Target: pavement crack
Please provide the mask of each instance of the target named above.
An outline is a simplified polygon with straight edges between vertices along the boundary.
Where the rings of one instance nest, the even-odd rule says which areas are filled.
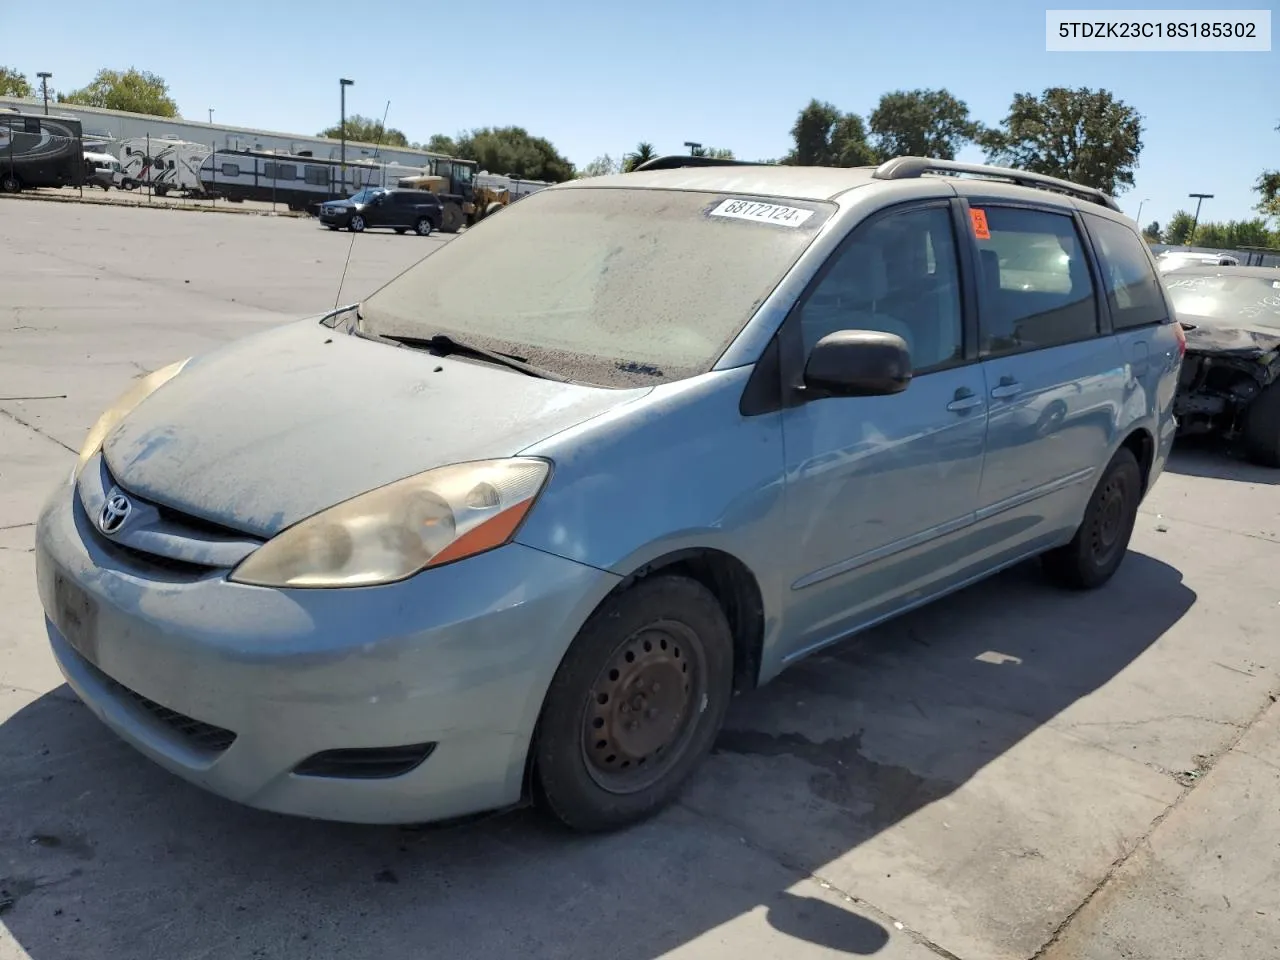
[[[1274,543],[1280,542],[1280,538],[1276,534],[1258,533],[1251,533],[1237,530],[1215,524],[1175,517],[1165,514],[1160,514],[1147,511],[1140,511],[1144,516],[1168,522],[1172,522],[1243,537]]]
[[[35,522],[24,522],[13,524],[0,526],[0,532],[36,526]]]
[[[7,410],[0,408],[0,415],[3,415],[18,424],[70,452],[78,455],[78,451],[69,446],[51,435]]]
[[[1271,708],[1276,707],[1276,699],[1270,695],[1264,703],[1245,724],[1237,725],[1237,734],[1215,754],[1196,756],[1197,765],[1194,777],[1183,778],[1175,777],[1183,786],[1182,791],[1149,825],[1146,831],[1112,862],[1102,877],[1075,908],[1062,920],[1042,946],[1031,956],[1030,960],[1044,960],[1052,949],[1060,942],[1072,923],[1106,887],[1136,852],[1149,844],[1152,837],[1161,826],[1207,777],[1220,759],[1236,748],[1240,742]]]
[[[1096,721],[1068,723],[1059,729],[1066,730],[1088,728],[1092,727],[1101,728],[1129,728],[1180,720],[1202,722],[1207,724],[1231,727],[1237,729],[1243,729],[1243,725],[1234,721],[1216,719],[1190,714],[1175,714],[1136,720]]]

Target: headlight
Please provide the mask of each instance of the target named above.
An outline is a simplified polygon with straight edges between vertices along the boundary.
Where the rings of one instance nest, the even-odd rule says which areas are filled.
[[[76,472],[99,450],[108,434],[142,402],[156,390],[179,373],[192,358],[188,358],[152,372],[136,382],[116,400],[101,416],[90,431],[80,451]]]
[[[509,541],[541,492],[550,471],[548,462],[524,457],[449,465],[391,483],[323,511],[283,531],[247,557],[228,577],[234,582],[271,587],[344,587],[383,584],[405,579],[429,567],[439,566],[501,546]]]

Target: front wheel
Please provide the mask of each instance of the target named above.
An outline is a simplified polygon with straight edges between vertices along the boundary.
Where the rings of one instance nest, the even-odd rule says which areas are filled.
[[[450,202],[445,204],[443,208],[441,230],[447,233],[456,233],[463,225],[465,221],[465,217],[460,207],[455,203]]]
[[[1094,589],[1108,582],[1120,565],[1127,551],[1141,498],[1142,476],[1136,457],[1128,448],[1122,447],[1114,456],[1100,478],[1087,505],[1083,521],[1069,544],[1044,554],[1042,561],[1046,571],[1054,581],[1073,589]]]
[[[356,233],[361,232],[366,228],[366,223],[364,218],[361,215],[357,214],[351,217],[348,226],[351,231]]]
[[[418,235],[423,237],[430,236],[433,229],[430,219],[426,217],[420,217],[415,224],[415,231]]]
[[[722,724],[732,691],[733,639],[726,616],[713,594],[699,582],[683,576],[656,575],[607,600],[587,622],[572,643],[549,688],[534,740],[535,785],[539,800],[560,821],[576,831],[598,831],[618,828],[651,816],[675,799],[687,779],[709,752]]]

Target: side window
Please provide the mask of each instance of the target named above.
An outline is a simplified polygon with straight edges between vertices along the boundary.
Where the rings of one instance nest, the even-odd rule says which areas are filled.
[[[1042,211],[998,206],[972,207],[983,295],[980,323],[981,353],[987,357],[1055,346],[1087,339],[1099,334],[1099,321],[1093,285],[1079,235],[1071,217]]]
[[[1160,282],[1143,249],[1144,243],[1128,228],[1101,217],[1086,215],[1089,232],[1097,242],[1103,280],[1111,311],[1114,330],[1128,329],[1162,322],[1169,314],[1161,293]]]
[[[843,330],[874,330],[902,336],[910,351],[913,369],[922,373],[963,357],[963,346],[958,260],[950,212],[947,207],[932,207],[891,214],[859,227],[834,255],[834,261],[802,305],[799,322],[806,352],[828,334]]]
[[[221,174],[225,177],[233,178],[240,176],[240,170],[239,165],[235,163],[223,162],[221,165]]]

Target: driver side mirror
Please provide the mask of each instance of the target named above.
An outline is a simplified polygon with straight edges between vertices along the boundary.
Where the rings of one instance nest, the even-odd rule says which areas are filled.
[[[879,396],[897,394],[907,389],[912,376],[910,353],[905,341],[899,336],[878,331],[844,330],[825,335],[812,349],[807,359],[804,372],[804,386],[815,398]]]

